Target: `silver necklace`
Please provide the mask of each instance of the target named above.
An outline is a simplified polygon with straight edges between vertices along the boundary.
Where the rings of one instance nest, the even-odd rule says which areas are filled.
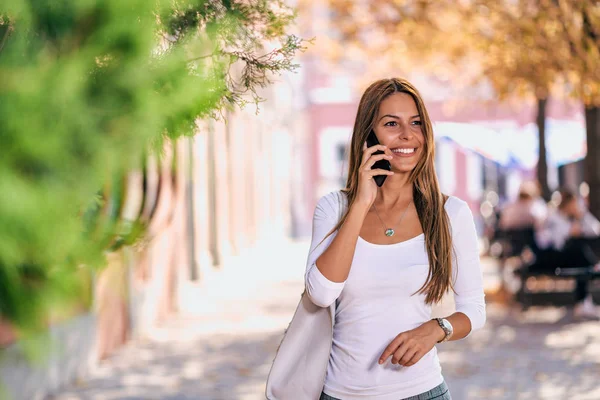
[[[379,214],[375,205],[374,203],[373,206],[377,216],[379,219],[385,231],[385,235],[389,237],[393,236],[395,234],[395,230],[392,228],[386,228],[385,224],[379,215]],[[412,199],[408,204],[398,223],[399,224],[401,223],[408,210],[411,203],[412,203]]]

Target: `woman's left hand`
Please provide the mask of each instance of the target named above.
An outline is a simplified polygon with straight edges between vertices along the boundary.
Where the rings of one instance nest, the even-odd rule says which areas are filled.
[[[412,330],[401,333],[387,346],[379,360],[379,364],[383,364],[392,355],[392,364],[399,364],[405,366],[411,366],[415,364],[434,347],[436,343],[445,337],[444,332],[436,321],[432,320]]]

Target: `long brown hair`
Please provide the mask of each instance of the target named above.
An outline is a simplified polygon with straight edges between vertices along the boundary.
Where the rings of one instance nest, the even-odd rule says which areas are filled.
[[[426,304],[438,303],[447,291],[452,288],[452,244],[449,221],[444,205],[446,197],[441,193],[434,166],[434,139],[431,121],[423,101],[417,89],[406,80],[397,78],[377,80],[367,88],[360,101],[354,126],[350,149],[348,178],[346,188],[342,190],[347,196],[349,209],[355,200],[358,191],[359,169],[363,152],[363,145],[374,126],[381,102],[393,93],[407,93],[414,99],[422,122],[422,129],[425,140],[424,153],[411,173],[409,179],[413,186],[413,199],[419,219],[424,232],[425,242],[429,260],[429,272],[426,282],[417,293],[426,295]],[[340,228],[347,218],[348,210],[330,233],[334,232]]]

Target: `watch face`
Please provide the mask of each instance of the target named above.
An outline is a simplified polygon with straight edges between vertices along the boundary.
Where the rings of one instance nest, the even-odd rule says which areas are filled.
[[[446,319],[442,319],[442,323],[445,329],[450,330],[452,329],[452,327],[450,323]]]
[[[440,326],[444,331],[446,335],[444,339],[437,343],[446,342],[450,338],[453,333],[453,328],[450,322],[443,318],[437,318],[438,323]]]

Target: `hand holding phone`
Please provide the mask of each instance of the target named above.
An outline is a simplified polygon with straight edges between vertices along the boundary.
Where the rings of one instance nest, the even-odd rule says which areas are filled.
[[[387,160],[379,160],[374,163],[371,169],[383,169],[391,172],[391,163]],[[371,147],[380,144],[373,130],[367,137],[367,147]],[[385,181],[388,175],[377,175],[373,177],[378,187],[381,187]],[[384,152],[379,150],[375,152],[374,151],[373,155],[384,154]]]

